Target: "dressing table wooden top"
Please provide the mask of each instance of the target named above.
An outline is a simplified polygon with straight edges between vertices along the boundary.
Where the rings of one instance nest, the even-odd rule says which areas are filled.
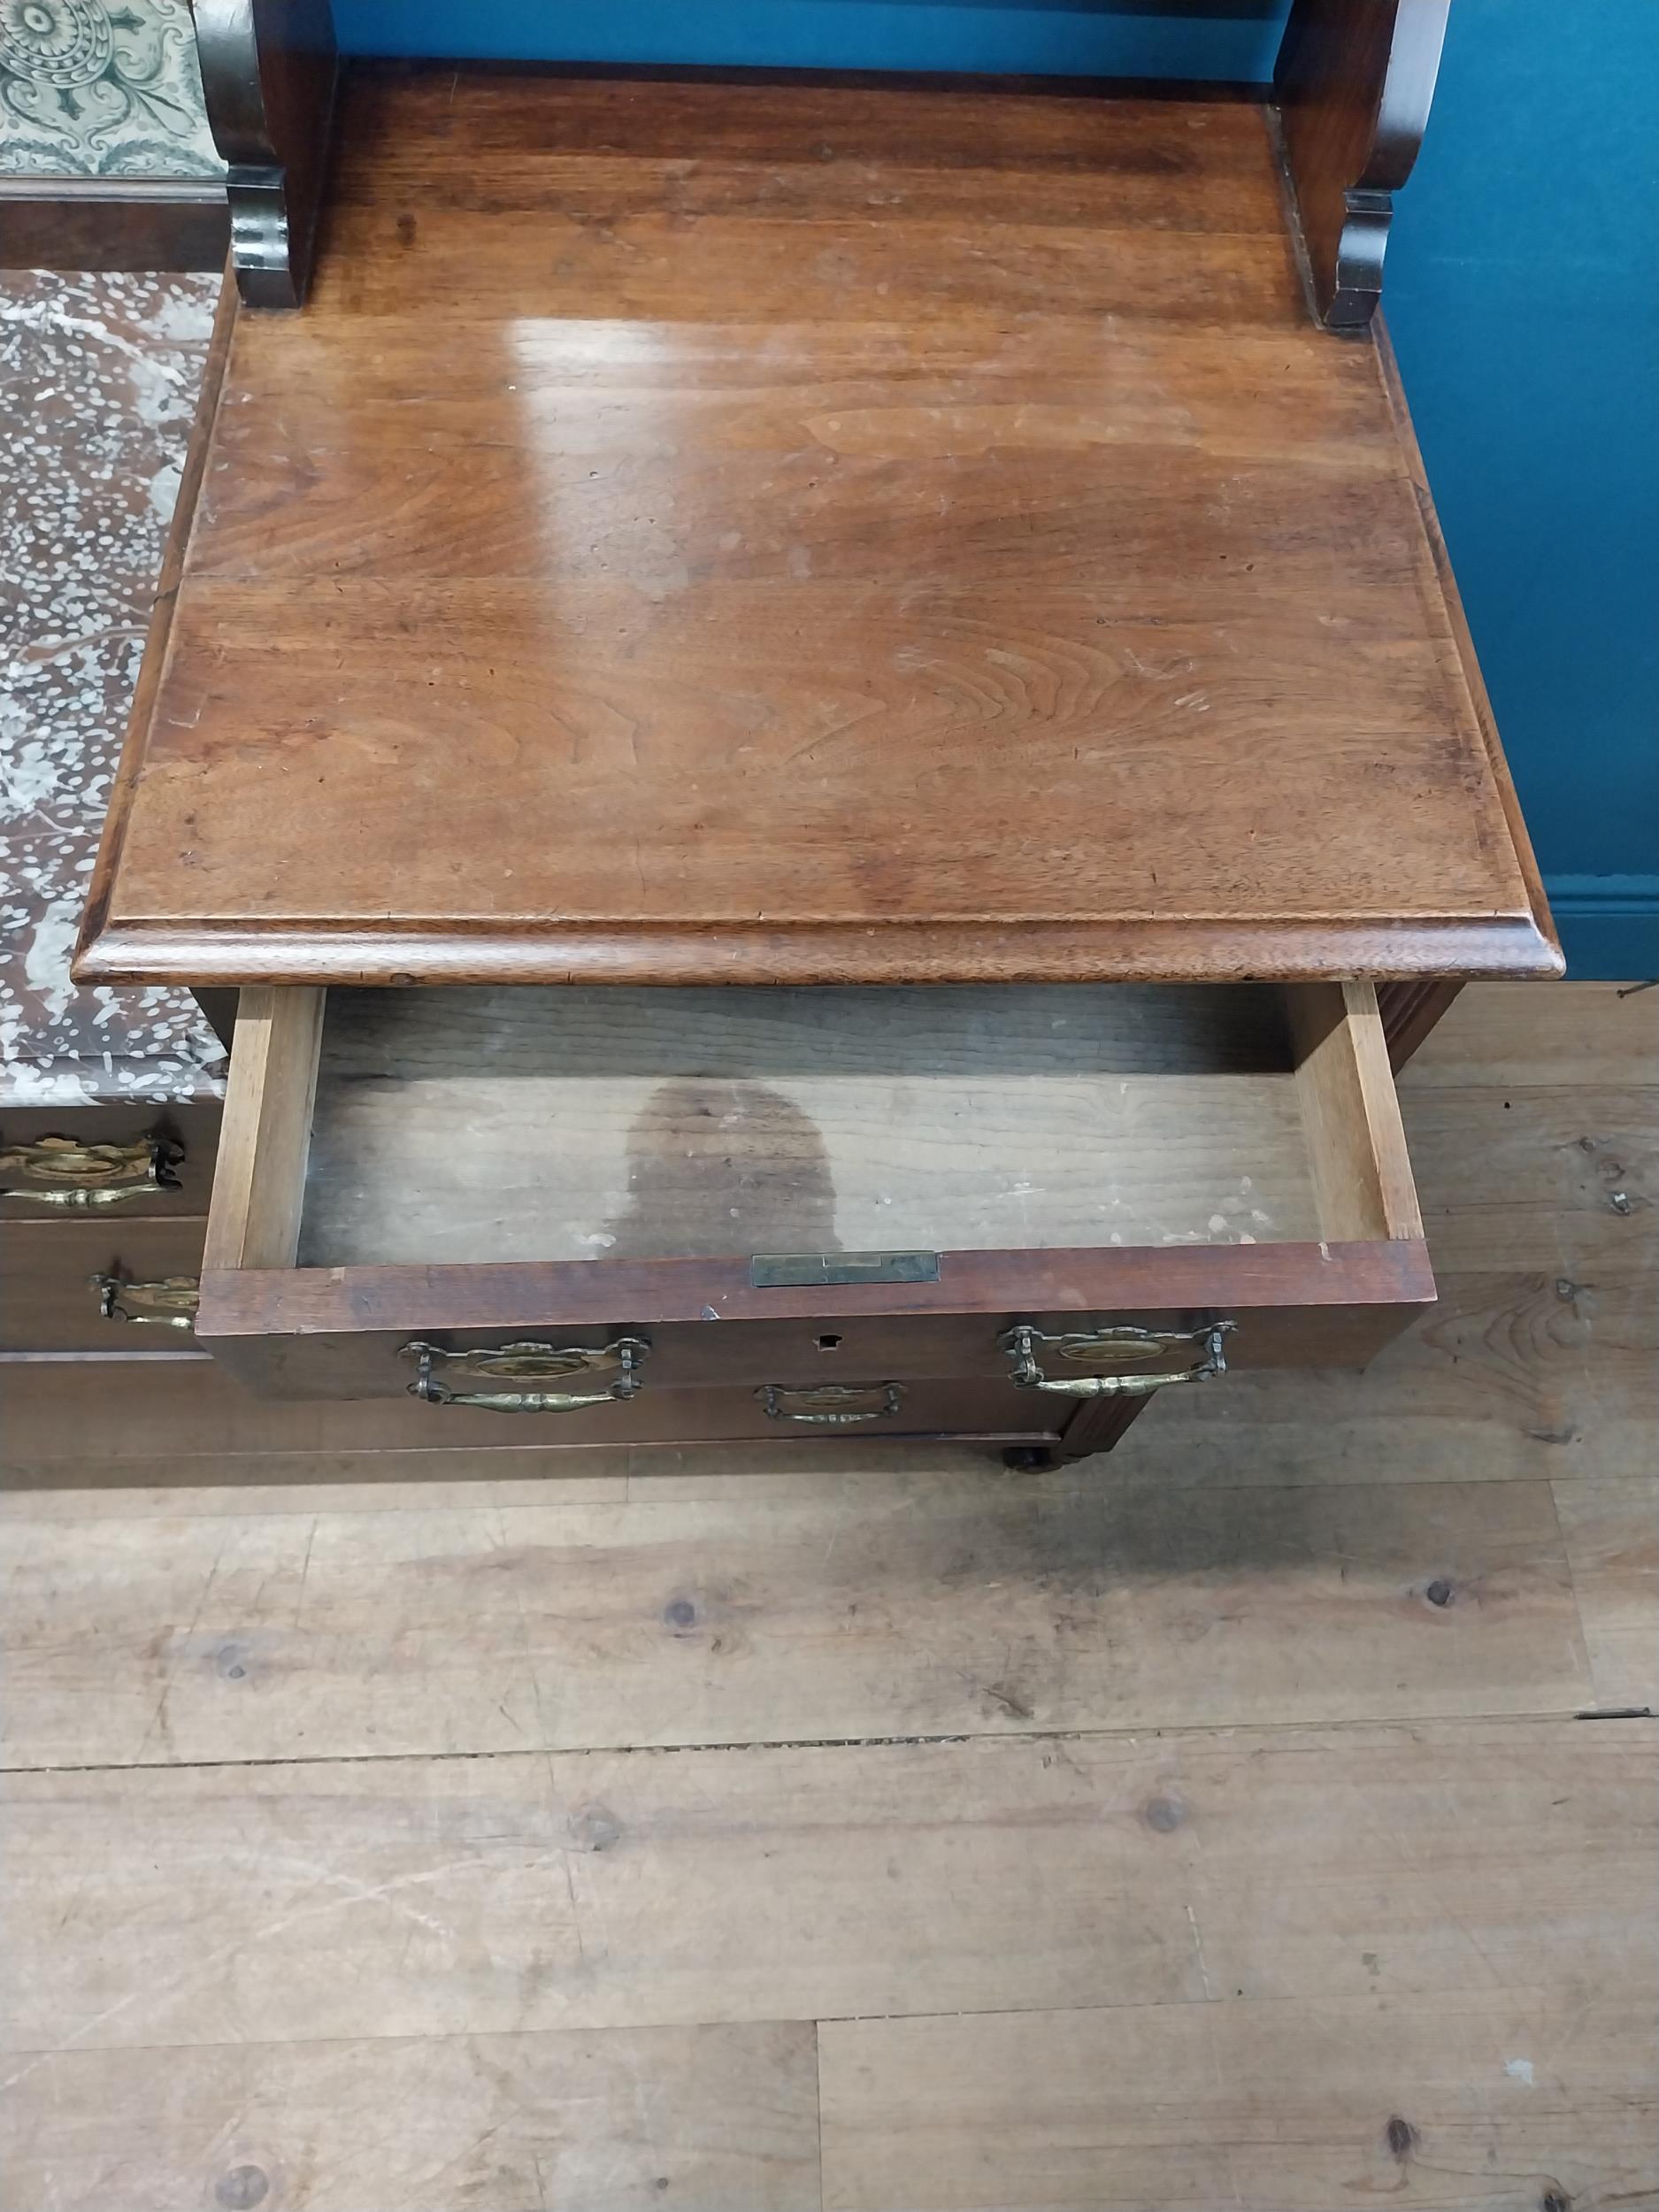
[[[1560,967],[1386,352],[1317,329],[1304,304],[1263,111],[1252,101],[576,78],[443,71],[351,79],[311,300],[296,316],[225,311],[218,368],[96,881],[78,972],[85,980],[863,982],[1530,975]]]

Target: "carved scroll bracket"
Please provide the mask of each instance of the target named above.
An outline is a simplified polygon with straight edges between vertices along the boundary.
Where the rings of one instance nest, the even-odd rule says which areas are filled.
[[[328,157],[338,66],[330,0],[195,0],[196,34],[206,109],[215,143],[227,165],[227,186],[231,221],[231,257],[245,306],[289,309],[300,305],[308,283]]]
[[[1393,215],[1393,196],[1408,180],[1422,142],[1438,73],[1450,0],[1295,0],[1280,50],[1275,81],[1285,160],[1301,229],[1317,311],[1330,329],[1353,331],[1367,328],[1380,297],[1383,262]]]

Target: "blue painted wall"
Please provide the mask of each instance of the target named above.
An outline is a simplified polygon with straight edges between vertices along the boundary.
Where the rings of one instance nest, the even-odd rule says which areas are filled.
[[[347,52],[560,60],[1084,74],[1142,74],[1265,81],[1270,76],[1289,0],[334,0],[337,36]]]
[[[1434,115],[1416,174],[1401,201],[1388,259],[1387,311],[1423,449],[1488,684],[1574,974],[1659,974],[1659,0],[1455,0]],[[580,60],[1188,76],[1263,81],[1270,77],[1288,0],[334,0],[341,45],[349,51]]]
[[[1384,298],[1424,456],[1499,723],[1574,974],[1659,974],[1659,4],[1644,0],[1454,0],[1435,107],[1416,173],[1399,201]]]

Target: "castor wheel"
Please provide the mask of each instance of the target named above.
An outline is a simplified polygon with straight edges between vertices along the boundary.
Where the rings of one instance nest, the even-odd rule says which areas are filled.
[[[1004,1466],[1015,1471],[1040,1471],[1050,1469],[1057,1464],[1056,1455],[1049,1447],[1033,1446],[1010,1446],[1002,1451],[1002,1457]]]

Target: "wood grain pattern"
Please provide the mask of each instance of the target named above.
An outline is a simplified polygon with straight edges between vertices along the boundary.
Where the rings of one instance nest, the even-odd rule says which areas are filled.
[[[1659,2180],[1652,2147],[1658,2112],[1648,2056],[1658,2024],[1651,1996],[1627,1983],[1566,2018],[1545,1993],[1528,1987],[1518,1960],[1455,1994],[1385,2006],[1363,1999],[1281,2005],[1243,2002],[986,2016],[826,2023],[822,2029],[824,2207],[836,2212],[1092,2212],[1133,2207],[1153,2212],[1225,2205],[1240,2212],[1327,2212],[1331,2206],[1376,2198],[1462,2212],[1515,2212],[1522,2205],[1650,2205]]]
[[[931,1288],[940,1310],[885,1313],[873,1289],[864,1292],[864,1310],[848,1310],[841,1291],[813,1302],[807,1287],[769,1297],[749,1291],[747,1309],[724,1311],[741,1327],[713,1326],[695,1302],[699,1279],[718,1300],[743,1271],[730,1269],[710,1285],[686,1263],[636,1268],[613,1263],[608,1272],[569,1279],[560,1271],[516,1271],[472,1286],[470,1271],[346,1271],[333,1302],[319,1297],[326,1271],[217,1279],[208,1325],[215,1348],[237,1372],[243,1359],[267,1362],[269,1374],[323,1398],[401,1394],[410,1378],[409,1362],[396,1356],[411,1334],[441,1325],[455,1348],[534,1329],[590,1341],[630,1328],[649,1333],[650,1390],[773,1382],[793,1385],[856,1378],[1002,1379],[1011,1368],[1002,1338],[1021,1316],[1048,1330],[1077,1325],[1079,1310],[1050,1312],[1042,1296],[1017,1306],[1004,1302],[1010,1287],[1053,1292],[1053,1283],[1030,1271],[1002,1289],[976,1270],[956,1271]],[[1289,1279],[1260,1273],[1186,1279],[1193,1301],[1171,1309],[1126,1297],[1121,1275],[1105,1307],[1087,1306],[1087,1314],[1181,1333],[1207,1302],[1199,1290],[1236,1292],[1237,1327],[1228,1338],[1230,1368],[1240,1371],[1305,1364],[1362,1366],[1410,1317],[1414,1273],[1348,1265],[1348,1256],[1333,1248],[1328,1306],[1272,1302],[1275,1289],[1290,1295]],[[238,1321],[250,1338],[296,1334],[295,1344],[239,1342]],[[1297,1251],[1292,1263],[1313,1271],[1310,1251]],[[688,1292],[687,1307],[660,1303]],[[641,1320],[664,1310],[684,1317]],[[1418,1280],[1417,1307],[1430,1294]],[[1344,1286],[1362,1302],[1341,1302]]]
[[[337,202],[403,207],[417,188],[433,203],[463,208],[493,198],[493,178],[509,179],[515,196],[549,180],[537,134],[551,97],[560,103],[561,150],[581,159],[572,180],[578,189],[592,162],[611,177],[641,164],[682,164],[695,152],[684,189],[726,160],[764,166],[772,191],[803,190],[818,173],[849,173],[905,151],[928,173],[955,172],[995,193],[1010,165],[1022,162],[1077,196],[1102,175],[1138,194],[1137,220],[1153,223],[1197,207],[1186,227],[1217,230],[1249,223],[1273,235],[1283,227],[1256,196],[1272,172],[1256,102],[1239,88],[1208,81],[1086,81],[841,71],[604,67],[529,71],[514,65],[419,68],[369,64],[358,66],[357,121],[378,135],[334,180]],[[455,162],[435,142],[449,140],[475,149],[490,165],[486,177]],[[729,100],[733,88],[760,96]]]
[[[257,2200],[325,2212],[395,2205],[400,2212],[510,2212],[550,2203],[602,2212],[652,2212],[665,2200],[685,2212],[819,2212],[815,2034],[810,2023],[740,2027],[511,2034],[273,2045],[246,2041],[190,2050],[73,2050],[50,2057],[0,2104],[0,2152],[16,2200],[36,2212],[75,2212],[119,2189],[122,2212],[170,2212],[184,2200],[216,2207]]]
[[[0,1365],[6,1452],[0,1471],[6,1482],[59,1482],[71,1469],[78,1481],[126,1480],[126,1471],[149,1458],[154,1480],[211,1483],[241,1479],[266,1461],[298,1479],[331,1480],[354,1466],[373,1479],[376,1454],[408,1454],[402,1473],[444,1479],[533,1465],[539,1474],[590,1479],[596,1466],[620,1483],[629,1464],[621,1436],[607,1447],[590,1434],[574,1440],[571,1417],[552,1414],[511,1417],[442,1411],[409,1397],[410,1363],[396,1363],[388,1346],[385,1395],[261,1397],[238,1380],[222,1357],[192,1354],[188,1367],[162,1366],[157,1355],[106,1371],[101,1366]],[[845,1438],[826,1447],[810,1432],[768,1423],[746,1448],[762,1469],[803,1455],[821,1471],[843,1461],[868,1469],[872,1446]],[[1048,1419],[1021,1397],[1019,1431],[1033,1431]],[[958,1446],[947,1455],[951,1466],[970,1466],[972,1455]],[[905,1453],[929,1463],[929,1446],[905,1442]],[[676,1393],[671,1411],[686,1417],[685,1396]],[[936,1391],[932,1402],[942,1416],[949,1402]]]
[[[231,230],[224,186],[211,180],[88,178],[17,175],[0,178],[0,253],[7,268],[81,271],[211,271],[224,268]]]
[[[317,1497],[315,1512],[213,1511],[99,1517],[95,1541],[74,1519],[13,1512],[0,1521],[9,1596],[0,1637],[9,1691],[4,1765],[139,1764],[499,1751],[1245,1724],[1265,1711],[1287,1723],[1577,1711],[1597,1701],[1548,1485],[1534,1481],[1233,1488],[1167,1481],[1151,1421],[1092,1484],[1032,1482],[982,1460],[910,1480],[871,1464],[851,1487],[830,1477],[781,1494],[762,1483],[702,1499],[642,1479],[624,1499],[527,1502],[528,1489],[430,1507],[411,1481],[394,1517]],[[1608,1558],[1605,1586],[1631,1610],[1636,1561]]]
[[[1624,1478],[1557,1482],[1555,1494],[1592,1669],[1597,1706],[1607,1710],[1644,1707],[1659,1710],[1659,1477],[1633,1471]]]
[[[0,2040],[20,2062],[57,2049],[150,2048],[237,2039],[255,2019],[265,2042],[814,2019],[880,2014],[1290,2001],[1456,2001],[1490,1978],[1549,1993],[1560,2019],[1655,1971],[1648,1895],[1655,1822],[1654,1724],[1537,1720],[1349,1728],[648,1754],[609,1753],[19,1774],[7,1781],[4,1830],[15,1913]],[[1514,1877],[1494,1880],[1492,1837],[1517,1855]]]
[[[1640,1358],[1652,1347],[1652,1283],[1659,1259],[1659,994],[1586,983],[1574,986],[1534,1024],[1525,997],[1502,988],[1466,992],[1402,1075],[1399,1093],[1421,1187],[1434,1194],[1425,1212],[1439,1267],[1454,1273],[1501,1271],[1533,1276],[1556,1305],[1550,1333],[1589,1358],[1599,1341]],[[1588,1426],[1594,1393],[1578,1393]]]
[[[145,718],[101,874],[80,972],[96,980],[883,982],[1548,972],[1555,966],[1432,576],[1417,491],[1371,353],[1328,346],[1303,324],[1260,112],[1235,104],[850,88],[614,82],[444,73],[354,85],[328,240],[305,318],[240,326],[165,695]]]
[[[1464,986],[1460,982],[1427,980],[1413,983],[1386,984],[1379,987],[1378,997],[1392,1068],[1397,1074],[1413,1056],[1449,1009]]]
[[[1184,1329],[1205,1311],[1240,1319],[1240,1363],[1362,1365],[1435,1296],[1425,1246],[1402,1240],[1389,1243],[1199,1247],[942,1255],[936,1282],[756,1290],[747,1261],[683,1260],[212,1271],[204,1274],[196,1337],[252,1387],[312,1396],[400,1395],[408,1379],[393,1356],[403,1341],[437,1332],[457,1345],[549,1330],[646,1329],[664,1356],[674,1347],[692,1383],[719,1379],[730,1355],[694,1343],[710,1323],[810,1322],[815,1330],[879,1317],[890,1325],[894,1351],[911,1373],[939,1340],[914,1345],[905,1333],[913,1317],[989,1316],[1003,1329],[1022,1318],[1067,1328],[1087,1315]],[[746,1374],[753,1354],[747,1344],[740,1356]]]
[[[1188,1392],[1138,1428],[1130,1460],[1178,1490],[1201,1483],[1235,1486],[1623,1476],[1646,1463],[1659,1412],[1659,1327],[1647,1280],[1632,1279],[1564,1302],[1551,1273],[1442,1275],[1439,1303],[1365,1371],[1233,1369],[1221,1390]],[[641,1479],[690,1496],[808,1494],[893,1471],[891,1446],[777,1435],[758,1445],[660,1451],[561,1446],[554,1416],[446,1432],[403,1394],[365,1400],[258,1398],[213,1358],[187,1371],[128,1363],[119,1375],[57,1368],[8,1369],[4,1375],[6,1484],[97,1499],[108,1486],[177,1485],[199,1496],[220,1482],[278,1482],[300,1488],[351,1479],[377,1489],[393,1479],[471,1486],[488,1477],[520,1482],[625,1480],[630,1466]],[[972,1470],[964,1449],[906,1445],[905,1465]],[[1087,1485],[1099,1478],[1087,1465],[1063,1479]]]
[[[1659,1331],[1647,1238],[1652,1211],[1616,1211],[1601,1166],[1626,1167],[1624,1134],[1653,1127],[1659,1105],[1647,1081],[1659,1046],[1659,995],[1575,984],[1563,988],[1486,985],[1465,992],[1402,1079],[1402,1101],[1441,1258],[1438,1302],[1365,1373],[1252,1371],[1249,1341],[1223,1389],[1169,1402],[1137,1431],[1133,1465],[1170,1486],[1626,1478],[1647,1465],[1659,1411]],[[852,1496],[872,1474],[893,1479],[890,1447],[778,1439],[741,1449],[634,1452],[559,1448],[513,1427],[503,1444],[444,1446],[420,1406],[400,1396],[362,1402],[258,1400],[207,1360],[188,1371],[150,1363],[117,1376],[52,1367],[6,1371],[4,1482],[62,1512],[105,1510],[122,1486],[181,1486],[203,1512],[220,1479],[282,1485],[288,1501],[348,1479],[362,1502],[385,1501],[389,1483],[419,1478],[429,1502],[472,1494],[494,1472],[520,1502],[549,1474],[584,1486],[624,1485],[630,1464],[654,1493],[691,1498]],[[964,1452],[910,1445],[905,1469],[972,1470]],[[811,1316],[803,1312],[799,1338],[767,1345],[780,1356],[813,1360]],[[1025,1481],[1092,1483],[1088,1467]],[[849,1357],[866,1350],[852,1316],[844,1329]],[[523,1320],[526,1306],[487,1317]]]
[[[1531,1085],[1463,1090],[1448,1083],[1407,1093],[1403,1102],[1414,1162],[1437,1194],[1425,1218],[1439,1263],[1456,1271],[1486,1267],[1555,1273],[1571,1301],[1576,1286],[1603,1290],[1652,1269],[1659,1254],[1655,1200],[1659,1198],[1659,1086],[1607,1090],[1590,1085],[1565,1089]],[[1454,1154],[1464,1160],[1460,1177],[1447,1174]]]
[[[1114,1450],[1153,1401],[1147,1397],[1128,1397],[1081,1400],[1065,1422],[1056,1455],[1061,1462],[1079,1461]],[[1018,1464],[1017,1456],[1006,1463]]]
[[[636,991],[611,989],[332,993],[322,1048],[299,1256],[303,1267],[707,1257],[772,1253],[1290,1242],[1385,1233],[1383,1223],[1321,1221],[1279,994],[1170,990]],[[1369,1148],[1371,1130],[1359,1098],[1343,1100],[1348,1145]]]
[[[1622,1475],[1646,1461],[1659,1417],[1659,1323],[1648,1279],[1610,1280],[1594,1292],[1563,1296],[1557,1275],[1496,1272],[1437,1275],[1438,1302],[1410,1332],[1383,1349],[1365,1373],[1273,1377],[1263,1372],[1233,1374],[1225,1402],[1197,1393],[1138,1432],[1135,1449],[1170,1479],[1233,1480],[1353,1480],[1386,1461],[1402,1479]]]
[[[1509,768],[1428,479],[1385,315],[1377,314],[1374,334],[1378,365],[1395,434],[1423,524],[1421,584],[1440,646],[1441,664],[1449,680],[1465,695],[1481,737],[1489,774],[1527,892],[1527,898],[1550,958],[1540,972],[1563,973],[1565,965],[1544,893],[1536,857]],[[1461,968],[1442,969],[1440,982],[1466,975]]]
[[[864,924],[638,926],[627,921],[543,927],[518,923],[396,926],[377,918],[339,929],[285,918],[276,926],[161,921],[104,926],[76,957],[73,972],[81,981],[232,987],[267,979],[285,986],[532,985],[569,981],[640,985],[909,985],[916,982],[1041,984],[1081,982],[1175,983],[1387,976],[1407,961],[1486,979],[1561,972],[1558,954],[1517,956],[1514,926],[1506,921],[1417,918],[1408,933],[1381,921],[1332,930],[1321,922],[1255,923],[1148,918],[1095,924],[945,922],[872,929]]]
[[[1463,992],[1447,1022],[1438,1027],[1399,1087],[1407,1102],[1432,1088],[1495,1089],[1501,1097],[1513,1095],[1513,1087],[1601,1093],[1659,1091],[1653,1071],[1659,1060],[1659,990],[1633,989],[1613,983],[1574,981],[1570,989],[1546,995],[1520,987],[1485,986]]]
[[[190,1346],[189,1333],[168,1326],[102,1318],[93,1275],[113,1274],[141,1282],[199,1275],[205,1228],[204,1218],[185,1216],[124,1222],[117,1216],[7,1223],[0,1233],[0,1352],[96,1350],[134,1356]]]
[[[1331,1239],[1351,1240],[1376,1235],[1399,1240],[1422,1238],[1422,1223],[1375,993],[1370,985],[1348,983],[1310,987],[1286,995],[1297,1057],[1296,1081],[1324,1233]]]
[[[1116,1459],[1013,1474],[953,1448],[849,1442],[607,1453],[418,1448],[424,1407],[258,1402],[213,1367],[146,1369],[118,1393],[100,1368],[0,1369],[7,1757],[0,1820],[8,1887],[0,2193],[36,2212],[260,2201],[319,2212],[684,2204],[703,2211],[1040,2212],[1314,2212],[1377,2198],[1472,2212],[1655,2200],[1655,1723],[1569,1715],[1652,1702],[1654,1295],[1637,1217],[1583,1203],[1560,1158],[1577,1083],[1627,1117],[1641,1108],[1654,1000],[1575,987],[1467,992],[1405,1079],[1405,1109],[1441,1118],[1425,1197],[1432,1216],[1469,1187],[1521,1091],[1551,1094],[1500,1164],[1537,1252],[1558,1206],[1574,1271],[1469,1267],[1368,1377],[1246,1372],[1161,1408]],[[1506,1235],[1495,1201],[1458,1216],[1465,1261]]]
[[[203,1269],[281,1268],[294,1264],[301,1228],[301,1208],[326,995],[319,990],[252,988],[243,993],[239,1009]]]
[[[1353,984],[1318,1001],[1335,1031],[1321,1046],[1353,1079],[1313,1088],[1292,1073],[1282,993],[1034,992],[1006,1008],[996,993],[457,991],[346,994],[318,1044],[320,992],[258,987],[247,992],[221,1147],[227,1165],[211,1233],[196,1338],[254,1388],[273,1394],[392,1396],[408,1390],[407,1341],[490,1342],[489,1331],[648,1331],[652,1360],[641,1401],[559,1419],[572,1441],[669,1441],[674,1436],[658,1386],[956,1378],[973,1432],[1052,1432],[1061,1409],[1010,1396],[997,1338],[1015,1319],[1097,1315],[1185,1331],[1205,1311],[1240,1321],[1234,1348],[1244,1362],[1363,1363],[1432,1290],[1371,987]],[[931,1279],[773,1289],[751,1279],[753,1254],[927,1253]],[[833,1375],[772,1325],[879,1317]],[[924,1434],[951,1425],[915,1397],[902,1425]],[[733,1439],[756,1434],[753,1403],[733,1398]],[[245,1223],[268,1214],[265,1256]],[[972,1315],[978,1328],[906,1325]],[[1346,1198],[1356,1179],[1373,1194],[1370,1210]],[[699,1415],[685,1439],[720,1432]]]

